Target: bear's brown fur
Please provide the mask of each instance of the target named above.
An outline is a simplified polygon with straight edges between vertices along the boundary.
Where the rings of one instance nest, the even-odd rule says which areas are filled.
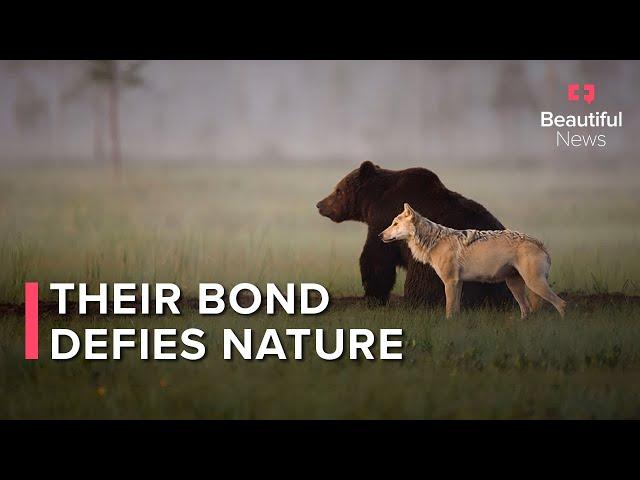
[[[386,304],[396,279],[396,266],[408,269],[404,289],[405,298],[413,302],[440,305],[444,305],[444,287],[437,275],[430,267],[414,260],[405,242],[385,244],[380,240],[379,235],[403,209],[404,202],[409,203],[422,215],[441,225],[457,229],[501,230],[505,227],[487,210],[480,204],[446,188],[435,173],[425,168],[413,168],[397,171],[384,169],[367,161],[340,181],[333,192],[317,204],[318,212],[336,222],[351,220],[363,222],[368,225],[368,234],[360,259],[360,268],[365,297]],[[511,301],[511,297],[504,283],[488,284],[465,282],[462,297],[462,306],[475,306],[487,303],[493,305]]]

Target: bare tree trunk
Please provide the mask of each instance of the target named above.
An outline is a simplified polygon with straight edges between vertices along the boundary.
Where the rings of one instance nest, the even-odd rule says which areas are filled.
[[[109,85],[109,109],[110,131],[112,150],[112,159],[116,175],[116,176],[120,177],[121,174],[122,162],[120,146],[119,125],[119,116],[118,112],[119,94],[117,71],[117,67],[114,67],[115,73],[114,78]]]
[[[102,96],[103,92],[101,88],[95,93],[94,104],[94,121],[93,142],[94,158],[98,163],[102,163],[104,160],[104,140],[103,136],[104,126],[104,119],[103,100]]]
[[[560,86],[557,80],[557,74],[555,64],[551,61],[545,61],[545,70],[546,90],[545,107],[552,104],[551,100],[554,96],[555,92],[559,91]]]

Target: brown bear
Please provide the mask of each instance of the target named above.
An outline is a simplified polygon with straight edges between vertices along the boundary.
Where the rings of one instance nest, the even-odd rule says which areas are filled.
[[[407,269],[404,291],[405,298],[412,302],[444,306],[444,286],[432,268],[414,260],[405,242],[383,243],[378,236],[403,209],[404,202],[409,203],[422,215],[437,223],[456,229],[504,230],[504,226],[487,210],[480,204],[446,188],[435,173],[425,168],[412,168],[396,171],[381,168],[368,160],[340,181],[330,195],[317,203],[319,213],[338,223],[347,220],[359,221],[368,224],[368,234],[360,259],[361,276],[366,298],[381,303],[386,303],[396,280],[396,267],[400,266]],[[512,298],[504,282],[497,284],[465,282],[462,295],[462,306],[497,305],[511,302]]]

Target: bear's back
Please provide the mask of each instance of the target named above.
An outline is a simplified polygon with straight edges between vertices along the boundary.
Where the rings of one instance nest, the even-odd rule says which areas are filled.
[[[388,170],[384,172],[387,178],[388,186],[384,194],[376,203],[386,207],[377,209],[384,218],[379,219],[384,223],[391,220],[402,211],[405,202],[409,204],[422,215],[437,223],[460,230],[470,228],[482,230],[500,230],[505,228],[483,205],[446,188],[435,173],[425,168],[416,167],[397,171]]]

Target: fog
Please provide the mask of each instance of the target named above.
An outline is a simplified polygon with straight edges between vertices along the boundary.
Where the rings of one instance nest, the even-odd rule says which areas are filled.
[[[123,164],[154,162],[245,163],[250,162],[337,163],[353,164],[366,158],[384,164],[400,163],[535,162],[596,162],[604,158],[634,163],[639,150],[637,86],[640,82],[640,62],[632,61],[153,61],[144,62],[114,61],[122,73],[135,64],[139,85],[119,82],[116,99],[117,117]],[[113,140],[113,103],[108,83],[86,79],[95,61],[4,61],[0,63],[0,163],[13,164],[56,162],[109,163]],[[624,112],[624,127],[609,129],[570,129],[572,133],[606,133],[607,144],[605,148],[557,146],[556,129],[540,127],[540,113],[543,109],[559,114],[582,114],[595,111]],[[590,105],[566,100],[568,83],[596,84],[596,100]]]

